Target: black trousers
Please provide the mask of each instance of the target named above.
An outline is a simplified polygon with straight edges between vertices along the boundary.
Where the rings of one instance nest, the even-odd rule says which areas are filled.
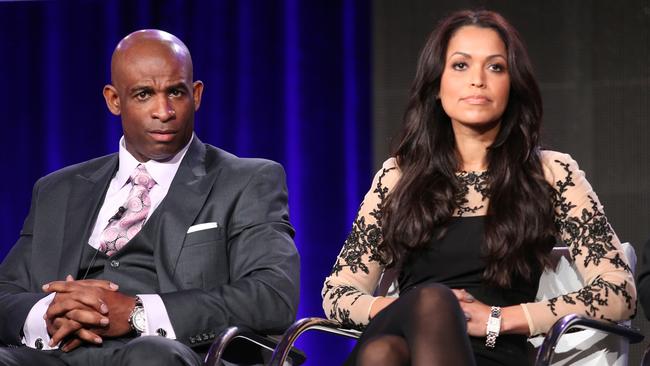
[[[155,336],[147,336],[128,340],[105,340],[103,345],[99,347],[91,346],[82,346],[68,353],[64,353],[58,350],[48,351],[43,351],[25,347],[14,348],[6,347],[0,347],[0,366],[113,366],[177,366],[201,366],[203,362],[201,356],[185,345],[177,341]]]

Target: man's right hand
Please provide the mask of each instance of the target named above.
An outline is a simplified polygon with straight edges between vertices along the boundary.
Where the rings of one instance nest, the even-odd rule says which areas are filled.
[[[43,286],[44,292],[57,292],[45,315],[47,330],[51,337],[50,347],[65,341],[61,348],[63,352],[68,352],[77,347],[84,341],[95,344],[103,343],[101,336],[109,333],[110,320],[106,315],[110,309],[104,300],[107,293],[116,293],[118,286],[108,281],[92,280],[75,281],[69,274],[64,281],[53,282]]]

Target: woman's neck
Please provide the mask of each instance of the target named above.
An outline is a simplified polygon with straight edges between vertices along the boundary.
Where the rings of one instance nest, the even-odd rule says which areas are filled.
[[[493,143],[499,131],[500,123],[491,124],[491,126],[479,126],[482,128],[477,128],[474,126],[469,126],[456,122],[452,122],[452,125],[455,137],[457,151],[459,155],[459,160],[461,164],[460,169],[466,171],[482,171],[487,170],[488,166],[487,154],[487,150]]]

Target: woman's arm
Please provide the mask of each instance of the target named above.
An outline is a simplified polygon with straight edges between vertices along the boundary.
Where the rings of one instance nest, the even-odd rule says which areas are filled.
[[[629,319],[636,312],[636,290],[632,273],[618,238],[609,224],[598,198],[575,161],[568,155],[546,150],[543,154],[543,161],[546,176],[555,189],[556,222],[561,238],[568,247],[573,261],[585,284],[580,290],[548,300],[525,304],[521,306],[528,323],[532,335],[546,332],[558,318],[571,313],[586,315],[592,318],[613,321]]]
[[[389,159],[384,164],[381,170],[376,174],[371,187],[364,199],[349,234],[330,274],[325,280],[322,292],[324,312],[328,318],[339,321],[346,327],[362,329],[376,313],[384,307],[388,299],[381,297],[374,297],[373,293],[379,281],[383,268],[378,248],[382,240],[381,231],[381,209],[389,189],[393,187],[399,176],[399,172],[393,159]]]

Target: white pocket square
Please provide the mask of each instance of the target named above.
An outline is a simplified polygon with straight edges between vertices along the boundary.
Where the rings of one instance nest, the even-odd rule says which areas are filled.
[[[191,226],[187,231],[187,234],[199,231],[215,228],[219,227],[218,226],[217,222],[207,222],[209,223],[204,223]]]

